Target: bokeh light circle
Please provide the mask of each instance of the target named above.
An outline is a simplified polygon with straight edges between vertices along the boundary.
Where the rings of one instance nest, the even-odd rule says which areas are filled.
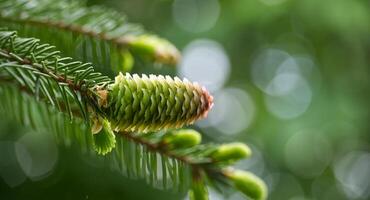
[[[32,180],[39,180],[48,176],[54,167],[58,159],[58,150],[55,142],[51,135],[42,133],[34,132],[30,132],[21,137],[15,144],[15,153],[19,164],[23,170],[26,175]]]
[[[298,70],[297,67],[294,62],[290,59],[290,55],[288,53],[278,49],[265,49],[257,56],[252,64],[251,72],[252,74],[252,80],[255,85],[260,89],[269,95],[269,90],[268,92],[267,88],[273,78],[276,76],[277,72],[276,72],[279,68],[284,62],[289,64],[291,65],[290,70]],[[289,62],[285,61],[289,60]],[[284,65],[282,66],[286,66],[288,65]]]
[[[304,192],[302,187],[300,183],[295,177],[288,173],[279,173],[275,175],[276,182],[274,188],[270,190],[270,192],[269,197],[273,197],[275,199],[288,199],[296,197],[296,196],[300,196],[304,195]]]
[[[220,6],[218,0],[174,0],[172,7],[172,11],[173,17],[177,25],[183,29],[189,32],[203,32],[208,30],[213,27],[216,23],[219,17],[220,13]]]
[[[253,101],[247,92],[243,90],[236,88],[226,88],[214,93],[214,106],[208,114],[207,118],[197,123],[200,127],[212,127],[226,135],[230,135],[239,133],[243,131],[249,127],[252,122],[254,118],[255,112],[255,105]]]
[[[299,176],[306,178],[311,178],[315,177],[320,176],[325,169],[329,165],[332,154],[332,150],[331,145],[328,139],[323,135],[317,133],[317,131],[300,131],[290,137],[285,146],[285,162],[289,169]]]
[[[14,142],[8,141],[0,141],[0,178],[10,187],[15,187],[23,183],[26,179],[26,177],[24,173],[21,168],[20,168],[16,159],[14,147]]]
[[[368,199],[370,196],[370,153],[363,151],[354,151],[346,154],[335,162],[334,167],[334,171],[336,179],[338,180],[341,186],[348,198],[353,199]]]
[[[265,98],[265,103],[269,111],[274,115],[279,118],[284,119],[292,119],[297,117],[304,113],[308,108],[311,102],[312,98],[312,92],[310,87],[306,80],[304,80],[301,76],[294,74],[280,74],[274,78],[271,85],[267,88],[275,88],[274,92],[280,94],[276,96],[266,95]]]
[[[202,39],[204,40],[196,40],[190,43],[185,49],[183,53],[183,58],[178,67],[179,71],[178,72],[180,77],[185,77],[190,80],[198,82],[212,92],[221,88],[229,77],[230,71],[230,64],[229,59],[221,45],[215,41]]]
[[[265,49],[256,57],[252,65],[252,81],[257,87],[265,93],[265,103],[267,108],[272,114],[281,119],[293,119],[303,114],[308,108],[312,100],[312,89],[305,76],[310,76],[313,70],[313,62],[308,57],[300,56],[293,56],[284,51],[277,49]]]

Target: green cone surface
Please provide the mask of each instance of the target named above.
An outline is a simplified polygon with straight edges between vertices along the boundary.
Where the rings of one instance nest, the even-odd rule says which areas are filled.
[[[213,104],[212,98],[207,91],[196,83],[191,83],[185,79],[182,81],[177,77],[173,79],[169,76],[143,75],[141,76],[128,74],[124,75],[120,73],[115,79],[115,83],[109,86],[108,90],[107,105],[103,106],[103,109],[107,115],[113,129],[117,131],[145,132],[156,131],[162,129],[175,128],[179,128],[185,125],[191,124],[196,120],[205,117]]]

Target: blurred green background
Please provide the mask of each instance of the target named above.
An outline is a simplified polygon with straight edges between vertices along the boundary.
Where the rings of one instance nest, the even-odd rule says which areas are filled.
[[[365,0],[173,0],[95,0],[88,3],[104,5],[125,13],[132,22],[141,23],[146,29],[170,40],[182,51],[183,56],[174,73],[205,85],[215,97],[215,105],[208,118],[197,123],[196,127],[203,132],[206,141],[222,142],[241,141],[250,145],[254,153],[251,159],[238,163],[237,167],[254,172],[265,180],[269,187],[269,199],[283,200],[334,199],[370,199],[370,193],[370,15],[370,2]],[[75,148],[56,147],[52,139],[19,127],[2,116],[0,122],[0,199],[187,199],[186,195],[153,189],[140,180],[130,180],[104,166],[104,159],[86,158]],[[237,193],[225,197],[211,190],[211,200],[226,199],[238,200],[244,198]],[[36,146],[30,134],[39,135]],[[15,133],[25,134],[17,138]]]

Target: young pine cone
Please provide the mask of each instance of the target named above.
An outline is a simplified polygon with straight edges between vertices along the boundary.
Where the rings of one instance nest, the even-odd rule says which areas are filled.
[[[157,131],[161,129],[175,128],[179,128],[185,125],[192,124],[196,120],[206,117],[213,104],[213,98],[204,87],[199,86],[197,83],[192,83],[185,79],[182,81],[176,77],[173,80],[170,76],[143,75],[140,78],[137,74],[132,75],[128,74],[124,75],[120,73],[115,79],[115,83],[111,84],[108,88],[107,102],[101,107],[107,115],[108,119],[111,123],[112,128],[116,131],[147,132]]]

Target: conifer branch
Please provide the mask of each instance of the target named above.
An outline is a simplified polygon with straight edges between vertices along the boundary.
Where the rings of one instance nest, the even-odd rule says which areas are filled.
[[[266,187],[260,179],[249,173],[232,169],[229,166],[241,159],[249,158],[251,151],[246,145],[239,143],[218,145],[214,144],[200,144],[200,134],[194,130],[180,129],[181,130],[163,131],[145,134],[128,132],[116,132],[117,145],[112,151],[104,156],[112,167],[127,176],[145,179],[148,184],[158,188],[185,191],[191,187],[190,196],[193,200],[208,199],[207,186],[233,187],[254,199],[264,199],[266,195]],[[52,108],[22,92],[17,91],[13,84],[9,83],[0,85],[0,98],[4,100],[0,106],[0,113],[6,113],[11,118],[15,119],[26,126],[30,126],[39,131],[45,131],[54,134],[58,143],[66,145],[77,144],[83,152],[93,153],[96,143],[106,144],[108,138],[95,138],[103,133],[92,135],[89,127],[82,121],[76,117],[70,120],[65,113],[57,112]]]
[[[190,189],[189,196],[193,200],[208,199],[207,187],[232,187],[255,199],[266,199],[267,189],[262,180],[250,173],[233,169],[229,167],[241,159],[249,158],[251,151],[245,144],[238,143],[224,144],[201,144],[201,135],[192,129],[178,129],[206,116],[213,104],[212,96],[198,84],[176,78],[150,75],[142,75],[118,74],[114,81],[96,70],[113,75],[102,68],[66,57],[53,46],[40,43],[38,39],[30,38],[20,38],[14,31],[0,31],[0,98],[4,99],[0,104],[0,112],[7,113],[14,119],[25,125],[41,131],[53,132],[58,142],[68,146],[76,142],[84,152],[97,153],[105,156],[113,167],[128,176],[142,178],[155,187],[167,188]],[[140,28],[127,22],[120,14],[100,7],[86,7],[74,1],[18,0],[1,0],[0,5],[0,23],[15,27],[26,35],[39,35],[59,47],[68,55],[75,57],[82,49],[84,60],[90,60],[95,64],[103,62],[102,66],[110,66],[115,71],[128,70],[133,62],[133,56],[140,56],[151,61],[173,64],[178,60],[178,52],[170,43],[155,36],[148,35]],[[49,37],[54,30],[59,39]]]
[[[103,120],[108,120],[116,131],[156,131],[160,129],[176,128],[193,123],[196,120],[206,115],[212,104],[212,98],[205,89],[196,84],[171,78],[151,75],[150,78],[144,77],[118,74],[114,83],[107,77],[100,73],[94,72],[94,68],[88,63],[74,62],[67,58],[60,57],[60,51],[53,51],[54,47],[47,44],[39,44],[38,39],[17,37],[15,32],[0,32],[0,58],[2,62],[0,66],[8,76],[14,78],[22,87],[26,87],[39,99],[41,94],[51,105],[56,106],[61,110],[60,102],[67,106],[67,111],[72,119],[72,108],[77,105],[86,121],[94,120],[93,133],[101,131]]]
[[[178,51],[172,44],[165,40],[154,35],[146,33],[140,25],[128,23],[125,17],[113,10],[97,6],[85,7],[85,1],[55,0],[46,1],[44,0],[2,0],[0,3],[0,24],[10,27],[25,36],[31,36],[40,38],[59,47],[68,56],[76,57],[74,48],[81,48],[83,55],[78,55],[82,60],[92,62],[99,66],[112,67],[113,72],[131,70],[134,60],[133,56],[143,60],[169,65],[174,65],[178,62],[180,55]],[[51,39],[50,35],[44,33],[49,33],[53,35]],[[57,41],[55,37],[59,38],[58,43]]]

